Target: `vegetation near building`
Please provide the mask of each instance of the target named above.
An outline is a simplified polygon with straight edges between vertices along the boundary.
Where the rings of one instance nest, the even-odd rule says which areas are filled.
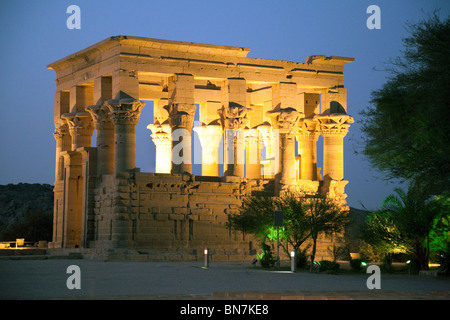
[[[449,208],[450,198],[450,146],[448,142],[450,138],[450,102],[448,98],[450,85],[450,18],[440,19],[437,12],[430,17],[415,24],[409,24],[410,36],[404,39],[404,49],[401,56],[391,62],[387,67],[391,75],[387,82],[378,90],[373,91],[371,105],[367,110],[361,113],[363,121],[362,130],[365,136],[363,152],[373,167],[385,173],[388,178],[402,179],[409,182],[410,187],[406,192],[397,188],[394,194],[387,197],[379,210],[371,213],[368,218],[365,235],[365,241],[385,255],[388,262],[393,253],[403,252],[409,255],[415,270],[428,269],[429,259],[446,257],[447,261],[442,261],[442,266],[448,265],[450,249],[450,212]]]
[[[277,208],[283,212],[283,226],[279,232],[280,246],[289,258],[291,249],[295,252],[295,256],[300,259],[305,256],[305,251],[310,248],[303,245],[310,239],[312,248],[309,253],[312,265],[315,259],[317,240],[320,234],[325,234],[329,235],[341,233],[348,221],[348,213],[343,207],[336,205],[333,199],[320,194],[309,195],[302,193],[293,192],[288,190],[278,197],[273,197],[265,195],[250,196],[245,199],[239,214],[233,215],[230,220],[232,227],[245,233],[249,233],[253,234],[262,240],[262,244],[261,248],[266,255],[271,248],[266,243],[267,240],[272,241],[276,240],[276,236],[274,224],[274,212]]]

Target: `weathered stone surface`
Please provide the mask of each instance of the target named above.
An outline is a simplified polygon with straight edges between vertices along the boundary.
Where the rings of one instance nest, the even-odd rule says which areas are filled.
[[[347,113],[346,90],[343,86],[343,68],[352,58],[319,55],[308,57],[306,63],[247,58],[248,48],[200,44],[125,36],[112,37],[49,65],[56,73],[56,86],[54,120],[56,145],[54,203],[54,235],[49,247],[79,247],[116,250],[110,256],[120,260],[151,260],[157,257],[166,260],[201,259],[203,248],[209,247],[215,260],[246,259],[255,254],[255,240],[228,229],[229,216],[238,213],[244,196],[260,192],[277,195],[289,186],[304,192],[313,193],[319,190],[326,192],[341,205],[346,206],[343,173],[343,140],[353,119]],[[146,100],[154,101],[154,122],[147,126],[156,145],[156,173],[141,172],[136,166],[136,127]],[[199,120],[194,129],[201,145],[202,176],[192,175],[192,130],[196,105],[200,105]],[[319,134],[324,137],[324,166],[322,175],[317,167],[316,144]],[[143,250],[157,249],[173,253],[137,253],[136,248]],[[91,147],[90,140],[94,127],[97,131],[96,147]],[[219,167],[223,163],[224,176],[219,177]],[[219,147],[223,144],[223,159],[219,158]],[[296,138],[299,150],[294,150]],[[318,252],[325,250],[319,245]]]

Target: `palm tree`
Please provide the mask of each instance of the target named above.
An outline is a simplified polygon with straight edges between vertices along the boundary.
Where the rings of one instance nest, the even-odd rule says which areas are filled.
[[[436,201],[428,199],[421,187],[419,183],[412,183],[407,192],[399,188],[394,189],[395,193],[390,195],[383,201],[381,209],[372,213],[369,217],[369,228],[371,231],[372,239],[379,244],[381,243],[387,248],[397,247],[402,247],[405,252],[411,254],[417,270],[427,270],[429,258],[429,237],[434,225],[435,218],[439,215],[441,208]]]

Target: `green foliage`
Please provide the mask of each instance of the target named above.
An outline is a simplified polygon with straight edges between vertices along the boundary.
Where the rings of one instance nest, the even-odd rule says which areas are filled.
[[[265,239],[270,231],[269,229],[273,224],[273,213],[275,209],[275,203],[272,197],[264,195],[258,195],[244,198],[241,209],[239,214],[230,216],[230,224],[235,229],[241,231],[245,234],[249,233],[261,238],[261,239]]]
[[[276,260],[273,255],[270,245],[265,244],[267,243],[262,243],[260,247],[261,247],[262,252],[261,253],[257,253],[257,258],[263,268],[268,268],[273,267],[274,263],[275,265]]]
[[[364,261],[360,259],[351,259],[350,261],[350,265],[352,270],[358,272],[364,272],[365,270],[365,265],[363,263]]]
[[[446,248],[440,251],[439,258],[440,269],[445,275],[450,276],[450,243],[447,243],[447,244]]]
[[[409,26],[410,36],[404,40],[404,49],[402,56],[391,62],[388,68],[391,74],[389,80],[378,90],[372,92],[371,106],[362,113],[362,130],[365,136],[363,152],[374,167],[386,173],[389,178],[398,178],[420,181],[427,186],[426,193],[436,195],[449,190],[450,183],[450,127],[448,123],[450,119],[450,101],[447,96],[450,85],[450,23],[448,16],[442,22],[436,14],[426,20]]]
[[[450,208],[449,203],[449,198],[444,196],[434,197],[430,199],[420,183],[416,183],[411,185],[407,192],[400,189],[395,190],[396,193],[388,196],[383,203],[382,208],[369,214],[365,233],[366,241],[387,255],[389,254],[403,252],[411,255],[412,262],[418,270],[428,269],[428,263],[432,246],[439,248],[445,241],[449,231],[448,225]]]
[[[338,272],[340,267],[339,263],[338,263],[334,261],[323,260],[319,262],[319,272],[333,273],[337,273]]]
[[[309,245],[304,248],[299,248],[297,252],[295,253],[296,265],[297,268],[302,269],[306,268],[308,264],[310,257],[308,253],[309,250],[311,246]]]
[[[312,238],[313,242],[313,248],[312,255],[314,259],[316,240],[319,234],[324,233],[331,233],[341,231],[347,220],[347,212],[343,212],[334,204],[333,200],[321,195],[306,195],[287,191],[280,197],[271,197],[266,195],[250,196],[245,198],[239,214],[230,217],[230,223],[232,227],[245,233],[250,233],[255,235],[261,239],[264,244],[266,240],[276,241],[276,229],[273,225],[274,211],[277,207],[283,211],[283,217],[284,225],[278,229],[279,234],[280,246],[289,258],[290,254],[289,250],[294,250],[298,258],[297,263],[301,265],[306,264],[307,259],[305,250],[301,251],[301,247],[308,239]],[[265,257],[265,251],[264,249],[260,260]]]

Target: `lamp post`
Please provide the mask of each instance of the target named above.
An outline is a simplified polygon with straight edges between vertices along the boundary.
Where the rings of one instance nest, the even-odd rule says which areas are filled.
[[[279,227],[282,227],[283,225],[283,211],[278,209],[277,208],[274,212],[274,226],[276,227],[277,231],[277,245],[276,247],[277,251],[277,255],[276,260],[277,258],[276,264],[276,268],[279,269],[280,267],[279,248]]]

